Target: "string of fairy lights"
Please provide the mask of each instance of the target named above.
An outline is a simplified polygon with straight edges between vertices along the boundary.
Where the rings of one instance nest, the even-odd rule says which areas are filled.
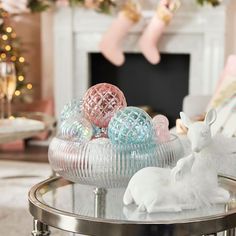
[[[21,42],[13,28],[10,24],[10,18],[9,13],[8,13],[2,9],[0,9],[0,16],[2,19],[2,23],[0,26],[0,62],[12,62],[15,64],[17,80],[17,84],[16,89],[14,95],[22,100],[27,100],[25,96],[26,95],[30,96],[33,87],[32,83],[26,82],[26,75],[28,64],[25,59],[23,55],[24,50],[22,42]]]

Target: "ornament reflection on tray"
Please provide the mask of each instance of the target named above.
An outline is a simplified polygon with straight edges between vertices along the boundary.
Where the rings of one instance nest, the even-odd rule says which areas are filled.
[[[70,102],[63,111],[63,117],[66,117],[61,124],[58,136],[53,139],[49,148],[49,160],[52,167],[56,172],[65,178],[72,181],[96,186],[109,188],[116,187],[125,187],[134,173],[143,168],[148,166],[169,167],[175,166],[178,160],[184,155],[182,145],[178,137],[174,135],[170,135],[168,140],[162,141],[158,141],[154,127],[153,121],[149,115],[141,109],[136,107],[127,107],[125,98],[123,94],[118,88],[113,85],[103,83],[95,85],[88,90],[79,109],[78,108],[79,102],[74,102],[78,115],[73,110]],[[65,110],[69,111],[65,114]]]

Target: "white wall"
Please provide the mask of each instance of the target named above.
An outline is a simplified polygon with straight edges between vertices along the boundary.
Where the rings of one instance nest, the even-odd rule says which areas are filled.
[[[53,69],[53,54],[54,56],[53,49],[53,13],[50,11],[46,12],[41,14],[41,40],[42,48],[41,52],[42,64],[42,97],[45,99],[54,97],[53,96],[53,76],[54,78]]]
[[[229,11],[228,14],[229,14],[231,19],[230,22],[227,22],[228,27],[227,30],[227,34],[229,34],[230,35],[228,45],[226,45],[228,54],[236,54],[236,1],[234,0],[233,1],[232,7]]]

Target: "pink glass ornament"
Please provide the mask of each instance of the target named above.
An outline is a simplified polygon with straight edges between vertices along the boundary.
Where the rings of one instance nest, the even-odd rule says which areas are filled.
[[[169,123],[169,122],[166,116],[162,115],[156,115],[153,119],[153,121],[155,132],[159,142],[165,142],[170,140]]]
[[[117,111],[124,107],[128,106],[127,105],[125,97],[122,91],[114,85],[106,83],[101,83],[91,87],[85,94],[82,106],[85,117],[93,124],[97,126],[102,128],[106,128],[111,119]]]

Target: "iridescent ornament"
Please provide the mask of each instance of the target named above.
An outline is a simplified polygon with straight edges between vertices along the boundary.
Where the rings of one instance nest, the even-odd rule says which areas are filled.
[[[111,120],[108,127],[108,136],[113,144],[138,144],[147,142],[153,139],[154,133],[151,117],[143,110],[139,108],[135,107],[127,107],[118,111],[115,115]]]
[[[82,107],[83,107],[83,111],[86,118],[93,124],[99,127],[103,128],[107,127],[109,122],[116,112],[122,108],[127,106],[126,100],[123,93],[120,89],[113,85],[106,83],[102,83],[91,87],[85,94]]]
[[[153,123],[156,135],[157,138],[159,142],[164,142],[169,141],[171,136],[170,137],[169,126],[169,122],[167,117],[163,115],[156,115],[153,119]]]
[[[93,134],[93,128],[90,122],[84,118],[82,117],[78,118],[80,119],[69,118],[71,119],[64,120],[61,124],[60,129],[60,136],[64,139],[72,141],[74,141],[82,143],[89,141],[92,138]]]
[[[72,100],[64,106],[61,112],[60,117],[61,121],[63,121],[69,119],[71,117],[80,117],[82,113],[82,100],[78,99],[74,99]]]

